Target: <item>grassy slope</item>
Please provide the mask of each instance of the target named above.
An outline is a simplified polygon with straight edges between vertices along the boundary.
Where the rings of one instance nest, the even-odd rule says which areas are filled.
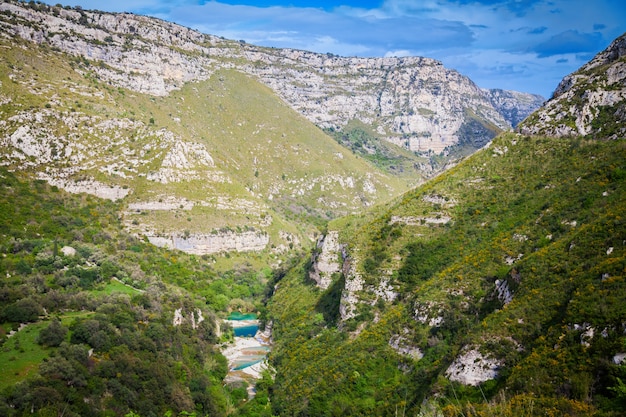
[[[47,326],[45,322],[40,322],[26,326],[5,343],[0,354],[0,361],[3,371],[3,377],[0,383],[0,390],[9,387],[35,373],[39,364],[49,355],[46,349],[35,342],[40,330]]]
[[[179,231],[208,232],[226,227],[233,229],[251,227],[267,231],[275,244],[282,243],[277,232],[282,231],[301,237],[311,230],[311,223],[354,212],[363,206],[388,199],[407,187],[404,182],[381,172],[343,148],[279,100],[270,90],[251,78],[235,71],[219,71],[208,80],[189,84],[165,97],[152,97],[109,86],[99,81],[90,68],[97,64],[58,53],[45,46],[35,47],[28,42],[2,40],[3,53],[0,59],[3,103],[0,108],[2,118],[8,122],[1,127],[7,138],[26,120],[35,136],[57,136],[60,143],[83,144],[90,155],[81,163],[69,162],[62,154],[70,145],[65,145],[51,163],[31,169],[66,173],[71,166],[82,165],[81,171],[68,175],[71,180],[89,176],[105,183],[132,189],[127,202],[168,201],[168,196],[197,202],[191,210],[128,212],[128,225],[145,226],[157,232]],[[169,131],[182,141],[203,144],[215,162],[215,167],[193,166],[180,171],[184,176],[195,170],[197,178],[164,184],[147,180],[145,176],[157,172],[172,144],[162,136]],[[108,129],[99,126],[112,119],[117,126]],[[370,184],[376,188],[376,195],[363,191]],[[13,163],[14,168],[23,168],[23,162]],[[272,216],[272,224],[267,226],[266,216]],[[36,121],[35,114],[44,116]]]
[[[56,349],[42,346],[37,343],[37,338],[41,330],[48,326],[49,322],[48,319],[34,323],[28,324],[3,343],[0,353],[0,361],[3,371],[3,377],[0,381],[0,391],[37,374],[39,365]],[[92,312],[68,312],[58,316],[61,321],[64,325],[69,326],[74,319],[87,316],[93,314]],[[115,290],[107,292],[113,294]]]
[[[360,315],[343,325],[350,330],[369,323],[358,337],[349,340],[339,331],[325,328],[323,309],[336,308],[338,299],[332,288],[323,293],[307,283],[305,271],[291,273],[283,280],[271,306],[278,343],[274,355],[278,368],[275,411],[301,413],[314,407],[358,413],[393,414],[396,408],[417,411],[423,399],[439,393],[438,407],[450,415],[475,412],[485,415],[542,415],[547,412],[589,414],[597,409],[609,416],[624,406],[617,391],[612,391],[624,369],[612,364],[612,357],[626,348],[622,328],[626,310],[624,226],[626,171],[626,147],[623,140],[609,142],[536,138],[502,135],[490,146],[455,168],[368,215],[339,220],[328,227],[342,230],[342,238],[358,256],[365,281],[374,287],[386,275],[402,295],[392,304],[378,302],[371,289],[361,293]],[[449,382],[441,376],[464,346],[474,346],[502,363],[498,378],[477,389]],[[396,334],[423,350],[424,358],[418,361],[397,355],[387,343]],[[447,226],[389,224],[392,217],[451,217]],[[508,281],[514,299],[506,306],[496,297],[495,279]],[[358,360],[362,358],[389,358],[406,371],[380,363]],[[442,324],[430,326],[414,318],[424,313],[429,319],[443,318]],[[312,354],[316,357],[314,369],[300,367]],[[591,339],[583,335],[590,326],[596,331]],[[487,407],[482,394],[495,401]],[[431,202],[433,196],[441,197],[440,202]]]
[[[344,177],[353,176],[358,190],[366,173],[371,173],[372,182],[381,190],[380,198],[387,199],[403,187],[401,182],[381,173],[337,144],[281,101],[266,87],[247,76],[235,71],[219,71],[206,83],[194,83],[165,99],[165,108],[173,108],[179,99],[183,99],[192,115],[180,114],[191,119],[182,124],[190,135],[202,130],[202,140],[222,166],[229,167],[227,171],[248,189],[261,195],[269,205],[284,212],[289,212],[289,200],[324,217],[326,209],[346,213],[358,206],[353,199],[358,197],[354,190],[342,188],[337,183],[325,181],[324,186],[316,185],[302,197],[293,195],[301,186],[318,178]],[[320,198],[336,202],[337,210],[319,203]],[[273,200],[266,200],[273,193]]]
[[[424,174],[421,167],[431,162],[428,158],[418,156],[414,153],[384,140],[379,137],[371,127],[358,120],[352,120],[339,131],[329,130],[326,132],[338,142],[356,154],[369,161],[386,172],[398,177],[403,178],[413,185],[415,185],[424,181]]]

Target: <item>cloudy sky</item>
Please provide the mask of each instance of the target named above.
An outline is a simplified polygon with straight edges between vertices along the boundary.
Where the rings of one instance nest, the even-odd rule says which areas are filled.
[[[549,97],[562,77],[575,70],[607,46],[612,40],[626,31],[626,0],[336,0],[317,1],[307,0],[157,0],[70,0],[67,4],[108,11],[124,11],[159,17],[206,33],[265,46],[297,48],[324,53],[328,52],[344,56],[424,56],[439,59],[447,66],[467,75],[481,87],[510,89],[535,93]]]

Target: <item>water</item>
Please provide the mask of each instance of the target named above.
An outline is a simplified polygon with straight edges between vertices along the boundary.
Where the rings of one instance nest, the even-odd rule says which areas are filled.
[[[239,327],[234,327],[234,333],[235,337],[254,337],[257,332],[259,327],[258,324],[252,324],[254,325],[250,325]]]
[[[265,330],[267,334],[259,332],[259,324],[256,314],[245,314],[238,312],[232,312],[225,322],[232,326],[235,338],[235,345],[228,347],[224,353],[229,362],[229,371],[224,381],[227,384],[239,384],[244,380],[248,385],[248,392],[249,398],[254,397],[255,393],[253,388],[261,372],[266,366],[262,364],[266,359],[267,355],[270,350],[269,342],[270,336],[271,326]],[[260,367],[256,364],[262,363]]]
[[[239,356],[233,360],[232,365],[231,363],[232,370],[241,370],[260,362],[264,360],[269,350],[269,346],[258,346],[256,347],[250,347],[242,349]]]
[[[244,314],[240,312],[233,312],[228,316],[227,320],[233,320],[237,321],[246,320],[255,320],[257,319],[257,315],[253,313],[250,313]]]
[[[248,346],[241,348],[233,357],[229,358],[231,371],[238,371],[247,368],[264,360],[269,350],[269,346],[263,346],[259,340],[248,342]],[[259,329],[259,325],[256,314],[252,313],[245,314],[240,312],[233,312],[228,316],[227,320],[233,327],[234,335],[236,339],[250,339],[255,337]],[[249,346],[250,342],[253,346]]]
[[[241,364],[237,365],[236,365],[231,369],[234,371],[241,370],[249,367],[256,364],[257,363],[261,362],[264,358],[256,360],[253,361],[243,362]]]

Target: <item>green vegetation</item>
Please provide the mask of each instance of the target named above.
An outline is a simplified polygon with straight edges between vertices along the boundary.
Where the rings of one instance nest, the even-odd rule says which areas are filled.
[[[414,184],[418,182],[422,179],[422,170],[419,169],[421,165],[428,163],[428,159],[423,157],[418,156],[414,153],[393,144],[382,139],[372,131],[370,127],[357,120],[354,120],[350,122],[339,131],[332,129],[324,130],[339,143],[349,149],[355,154],[369,161],[386,172],[407,180]]]
[[[589,136],[611,137],[620,133],[623,127],[620,112],[626,105],[626,101],[624,100],[611,106],[597,106],[597,113],[591,122],[591,126],[593,130],[593,134]]]
[[[70,195],[40,181],[31,181],[2,169],[0,173],[0,272],[4,278],[0,286],[0,334],[0,368],[4,369],[0,389],[1,415],[15,416],[34,411],[36,415],[123,415],[132,411],[141,415],[163,415],[167,412],[207,415],[225,415],[233,411],[230,392],[221,386],[227,371],[226,359],[217,352],[219,316],[225,317],[231,309],[254,312],[265,289],[266,274],[251,271],[243,264],[236,270],[217,273],[202,258],[158,249],[124,233],[117,214],[119,205],[84,195]],[[172,325],[175,309],[181,309],[185,321],[179,326]],[[191,323],[192,314],[196,319],[195,329]]]
[[[356,266],[363,276],[364,289],[353,294],[357,297],[356,316],[338,325],[316,319],[317,308],[326,295],[309,283],[304,265],[286,274],[269,306],[277,342],[271,355],[278,371],[272,404],[276,413],[290,415],[383,415],[427,413],[428,407],[445,415],[620,415],[625,410],[621,388],[626,367],[613,363],[613,356],[626,350],[623,323],[626,312],[626,248],[623,242],[626,235],[625,141],[537,138],[507,134],[456,167],[399,198],[394,204],[374,209],[370,214],[330,222],[329,230],[341,230],[342,239],[361,260]],[[445,371],[465,348],[473,346],[499,363],[497,378],[482,383],[479,387],[465,386],[444,377]],[[374,294],[383,277],[399,292],[394,302],[387,302]],[[400,340],[424,353],[418,361],[393,349],[391,341]],[[495,281],[506,282],[513,299],[505,300],[497,291]],[[434,221],[450,217],[448,223]]]
[[[44,347],[37,344],[37,340],[41,331],[45,328],[46,322],[40,322],[27,325],[17,333],[9,339],[5,340],[0,349],[0,362],[2,366],[3,377],[0,382],[0,389],[4,389],[13,385],[36,372],[38,365],[48,356],[48,352]]]
[[[254,79],[234,70],[215,71],[210,78],[186,84],[162,98],[125,90],[103,82],[99,73],[102,64],[80,57],[69,56],[50,48],[34,49],[31,43],[17,39],[2,39],[0,43],[4,52],[0,58],[0,80],[3,98],[0,110],[6,123],[0,130],[6,139],[19,130],[24,136],[3,148],[1,153],[12,169],[25,169],[24,161],[12,154],[15,144],[25,147],[29,171],[64,178],[70,186],[94,179],[105,185],[118,187],[129,192],[124,205],[137,204],[148,208],[124,209],[124,222],[129,230],[142,234],[147,230],[158,236],[217,233],[226,230],[236,233],[251,231],[269,235],[270,242],[258,265],[286,259],[280,247],[296,246],[328,220],[391,198],[407,188],[407,181],[393,177],[352,154],[282,102],[271,90]],[[184,165],[171,167],[172,161]],[[34,146],[36,155],[30,155]]]
[[[153,97],[109,85],[99,78],[105,63],[69,56],[49,46],[3,37],[0,41],[0,106],[3,167],[0,179],[0,416],[349,416],[621,416],[626,411],[626,143],[619,135],[624,102],[596,108],[590,137],[561,139],[502,134],[491,145],[421,186],[376,207],[422,179],[415,176],[416,165],[428,164],[435,170],[483,145],[478,139],[498,133],[472,113],[460,133],[466,140],[443,156],[419,156],[386,142],[358,121],[327,135],[294,112],[258,81],[234,70],[211,70],[210,78],[185,84],[167,96]],[[269,358],[274,369],[263,372],[249,401],[245,383],[225,383],[228,365],[218,346],[234,336],[220,320],[258,317],[262,326],[272,326],[274,344]],[[147,231],[190,239],[194,233],[260,233],[270,237],[270,245],[260,253],[197,255],[157,248],[139,237]],[[343,267],[326,290],[315,287],[309,276],[312,261],[307,243],[325,230],[339,230]],[[36,178],[44,174],[78,184],[91,179],[132,192],[119,203],[64,191]],[[475,385],[465,385],[450,371],[468,351],[476,358],[460,367],[479,367]],[[77,8],[76,22],[97,29],[86,13]],[[61,13],[60,8],[31,2],[29,8]],[[99,46],[121,41],[113,35],[90,41]],[[140,37],[134,34],[122,40],[129,50]],[[580,109],[586,97],[578,93],[570,103]],[[574,115],[567,114],[557,122],[574,126]],[[0,20],[24,19],[6,12]],[[38,29],[38,23],[24,20],[27,27]],[[174,168],[173,160],[190,162]]]

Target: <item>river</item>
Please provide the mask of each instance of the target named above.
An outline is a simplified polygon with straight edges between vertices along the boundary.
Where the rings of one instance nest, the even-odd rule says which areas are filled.
[[[244,380],[248,385],[248,393],[249,399],[255,395],[254,386],[256,382],[260,377],[263,370],[267,369],[266,357],[270,349],[271,330],[271,326],[267,326],[264,332],[259,331],[259,322],[255,314],[246,314],[232,313],[225,322],[232,326],[235,334],[234,342],[226,346],[222,353],[227,358],[229,366],[229,371],[224,381],[226,384],[235,386]]]

